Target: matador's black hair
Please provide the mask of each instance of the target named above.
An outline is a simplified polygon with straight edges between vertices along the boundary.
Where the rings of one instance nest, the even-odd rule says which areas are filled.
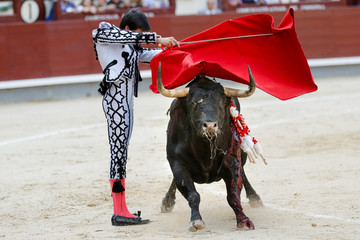
[[[120,23],[120,29],[124,30],[126,25],[127,26],[131,29],[129,30],[135,30],[140,28],[143,32],[146,32],[151,30],[151,28],[148,20],[144,13],[139,10],[135,8],[133,8],[124,15]]]

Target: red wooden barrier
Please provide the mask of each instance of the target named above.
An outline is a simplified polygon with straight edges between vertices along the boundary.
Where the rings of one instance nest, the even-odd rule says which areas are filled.
[[[42,21],[31,24],[27,24],[19,22],[7,23],[0,23],[0,81],[33,78],[56,76],[101,73],[100,65],[95,59],[91,31],[97,27],[100,21],[84,21],[84,18],[47,22]],[[295,11],[295,19],[297,32],[307,58],[324,58],[354,56],[360,56],[360,29],[357,25],[360,21],[360,8],[354,7],[339,7],[325,10],[307,11]],[[163,36],[173,36],[180,40],[221,22],[225,20],[239,17],[245,15],[232,12],[225,12],[224,14],[207,16],[188,16],[160,15],[148,18],[154,31]],[[276,27],[286,12],[274,12],[270,14],[274,17]],[[120,19],[108,21],[118,25]],[[147,68],[142,65],[142,69]]]

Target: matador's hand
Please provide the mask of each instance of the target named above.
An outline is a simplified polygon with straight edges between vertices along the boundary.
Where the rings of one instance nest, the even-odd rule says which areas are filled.
[[[157,38],[156,41],[157,44],[167,47],[174,46],[178,46],[178,47],[180,46],[178,41],[173,37],[167,37],[165,38]]]

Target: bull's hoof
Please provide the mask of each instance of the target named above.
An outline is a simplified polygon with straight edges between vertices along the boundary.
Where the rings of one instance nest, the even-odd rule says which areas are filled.
[[[264,205],[261,199],[257,199],[255,200],[249,200],[249,203],[250,207],[255,208],[265,207],[264,206]]]
[[[237,224],[238,229],[239,228],[245,230],[254,230],[255,228],[254,224],[253,223],[250,219],[246,218],[242,220]]]
[[[164,198],[162,202],[161,211],[162,213],[166,213],[170,212],[174,209],[175,203],[175,199],[171,198],[167,196],[165,197]]]
[[[162,205],[161,207],[161,211],[162,213],[166,213],[170,212],[174,209],[174,205],[170,206],[168,206]]]
[[[202,220],[198,219],[200,220],[195,220],[190,222],[189,225],[189,226],[188,230],[192,232],[196,232],[197,230],[201,230],[205,228],[205,224]]]

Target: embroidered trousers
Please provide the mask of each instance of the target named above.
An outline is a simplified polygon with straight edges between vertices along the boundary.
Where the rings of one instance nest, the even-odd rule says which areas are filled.
[[[110,148],[109,180],[114,179],[121,179],[126,177],[126,168],[128,148],[133,126],[133,103],[134,79],[129,79],[127,80],[119,80],[112,83],[103,98],[103,108],[108,125],[108,133]]]

